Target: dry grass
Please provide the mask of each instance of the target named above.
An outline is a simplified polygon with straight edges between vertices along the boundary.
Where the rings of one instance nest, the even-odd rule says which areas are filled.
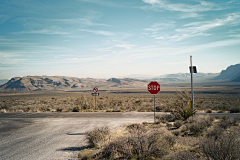
[[[58,111],[67,112],[82,112],[86,111],[90,112],[99,111],[111,111],[120,112],[125,111],[130,112],[128,111],[150,112],[154,110],[153,105],[153,96],[147,93],[137,93],[121,94],[106,92],[101,92],[97,99],[97,105],[95,110],[95,99],[91,96],[90,92],[83,93],[65,92],[36,92],[32,93],[6,94],[1,94],[0,99],[0,112],[54,112]],[[240,101],[239,94],[195,94],[195,108],[198,112],[202,111],[205,112],[208,110],[212,110],[212,112],[240,112]],[[159,92],[161,93],[156,95],[156,111],[174,111],[178,108],[182,106],[186,106],[186,102],[187,98],[181,97],[181,94],[167,93],[163,93]]]

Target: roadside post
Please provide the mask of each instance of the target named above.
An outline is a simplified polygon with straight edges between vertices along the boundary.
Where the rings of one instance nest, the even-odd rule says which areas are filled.
[[[99,93],[96,92],[98,92],[98,88],[96,87],[93,88],[93,93],[90,94],[93,96],[95,96],[95,111],[96,109],[96,96],[99,96]]]
[[[191,75],[191,87],[192,99],[191,103],[192,101],[191,108],[192,106],[192,110],[194,110],[194,101],[193,86],[193,73],[197,73],[197,70],[196,66],[192,66],[192,56],[190,56],[190,66],[189,67]]]
[[[156,125],[156,120],[155,111],[156,113],[155,104],[155,94],[157,94],[160,90],[160,84],[159,83],[155,81],[151,81],[148,85],[148,89],[149,93],[154,94],[154,122]]]

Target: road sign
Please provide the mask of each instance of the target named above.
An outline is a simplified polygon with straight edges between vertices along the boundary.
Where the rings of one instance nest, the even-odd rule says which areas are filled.
[[[93,87],[93,92],[96,93],[98,92],[98,88],[96,86],[94,89]]]
[[[99,96],[99,93],[91,93],[92,96]]]
[[[160,84],[158,82],[154,81],[153,81],[149,83],[148,86],[148,91],[152,94],[154,94],[154,122],[156,125],[156,120],[155,111],[156,113],[155,104],[155,94],[157,94],[160,90]]]
[[[159,82],[153,81],[149,83],[148,86],[148,91],[152,94],[157,94],[160,90],[160,84],[158,83]]]

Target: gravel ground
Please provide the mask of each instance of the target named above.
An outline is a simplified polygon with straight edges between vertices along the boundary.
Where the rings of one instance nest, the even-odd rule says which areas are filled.
[[[77,153],[86,147],[85,131],[93,129],[100,126],[107,125],[113,129],[131,123],[138,123],[146,121],[150,122],[153,121],[153,113],[133,113],[128,112],[124,113],[36,113],[0,114],[0,160],[15,160],[20,159],[33,160],[38,160],[77,159]]]

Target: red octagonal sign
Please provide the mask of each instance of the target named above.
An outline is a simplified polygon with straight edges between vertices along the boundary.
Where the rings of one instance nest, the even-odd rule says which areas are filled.
[[[148,86],[148,91],[152,94],[157,94],[160,90],[160,84],[158,83],[159,82],[153,81],[149,83]]]

